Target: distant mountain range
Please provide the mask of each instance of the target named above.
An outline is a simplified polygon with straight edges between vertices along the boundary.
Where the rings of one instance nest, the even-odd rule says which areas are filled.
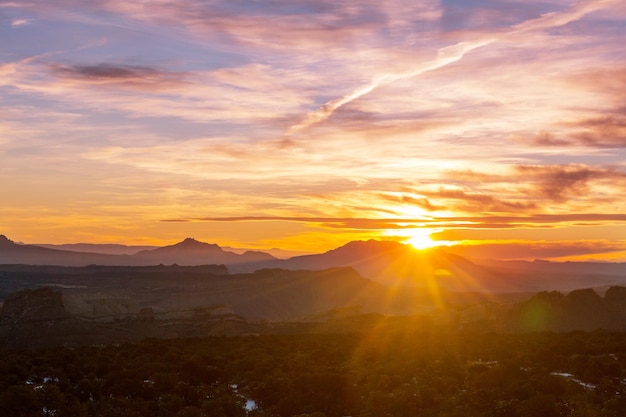
[[[371,240],[351,242],[343,246],[321,254],[294,257],[286,260],[274,261],[268,264],[274,267],[317,270],[349,265],[365,277],[387,285],[419,286],[433,289],[440,288],[456,292],[503,293],[536,292],[548,290],[567,291],[582,288],[596,288],[602,291],[613,285],[624,285],[626,281],[626,263],[523,261],[472,260],[446,252],[445,248],[436,248],[418,252],[410,246],[396,242]]]
[[[149,246],[113,244],[74,243],[76,244],[34,244],[34,246],[38,246],[46,248],[67,251],[119,255],[133,255],[141,251],[155,250],[160,246]],[[262,251],[280,259],[284,259],[305,254],[307,252],[284,250],[277,248],[273,248]],[[241,254],[252,249],[239,247],[221,246],[224,251]]]
[[[0,264],[60,265],[64,266],[109,265],[125,266],[176,265],[186,266],[215,264],[226,266],[231,273],[251,273],[258,269],[271,268],[320,271],[331,268],[350,267],[366,278],[387,285],[416,286],[433,290],[441,288],[451,291],[492,293],[533,292],[548,290],[569,291],[580,288],[607,288],[612,285],[626,285],[626,263],[571,262],[472,260],[446,252],[445,247],[418,252],[410,246],[388,241],[355,241],[321,254],[298,256],[287,259],[279,259],[265,252],[251,251],[237,253],[226,250],[215,244],[203,243],[191,238],[170,246],[140,250],[132,254],[114,254],[102,253],[102,248],[95,248],[99,253],[62,250],[34,245],[16,244],[0,234]]]
[[[157,246],[133,246],[117,244],[103,244],[81,243],[77,243],[75,244],[35,244],[35,246],[64,251],[81,252],[120,255],[132,255],[140,251],[156,249],[159,247]]]
[[[132,254],[118,254],[104,253],[108,249],[119,252],[128,252],[122,247],[117,246],[112,248],[108,245],[101,247],[94,245],[94,252],[83,252],[72,250],[63,250],[34,245],[15,244],[4,235],[0,235],[0,264],[56,265],[63,266],[107,265],[126,266],[146,266],[163,264],[194,265],[221,264],[232,266],[272,261],[278,259],[264,252],[247,251],[240,254],[223,250],[218,245],[205,243],[189,238],[176,244],[168,246],[142,250]],[[82,245],[79,247],[89,249],[91,245]]]

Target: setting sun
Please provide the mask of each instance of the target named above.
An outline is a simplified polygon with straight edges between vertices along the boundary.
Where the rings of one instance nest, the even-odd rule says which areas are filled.
[[[421,229],[418,229],[411,231],[411,234],[406,242],[416,249],[427,249],[438,245],[438,243],[432,240],[430,237],[432,230],[428,229],[427,230]]]

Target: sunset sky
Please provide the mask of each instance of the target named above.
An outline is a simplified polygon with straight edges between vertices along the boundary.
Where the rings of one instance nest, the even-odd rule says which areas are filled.
[[[190,0],[0,1],[0,234],[24,243],[78,243],[171,244],[190,236],[202,241],[238,247],[320,252],[354,240],[371,238],[404,241],[416,234],[454,245],[448,249],[470,256],[510,259],[590,259],[626,261],[626,3],[622,0],[581,1],[547,0],[414,1],[328,0]]]

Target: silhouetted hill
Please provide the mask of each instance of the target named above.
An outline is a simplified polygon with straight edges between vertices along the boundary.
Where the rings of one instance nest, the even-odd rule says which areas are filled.
[[[134,265],[132,258],[125,255],[111,255],[81,252],[76,252],[51,249],[33,245],[25,245],[17,244],[10,240],[5,235],[0,235],[0,264],[23,264],[46,265],[82,266],[91,264],[112,265]]]
[[[200,242],[192,238],[188,238],[183,241],[176,244],[147,251],[142,251],[132,256],[133,259],[136,264],[169,264],[188,265],[213,264],[223,264],[230,266],[245,264],[249,264],[277,260],[272,256],[262,252],[256,252],[248,251],[241,254],[224,251],[219,245]]]
[[[538,293],[528,300],[517,304],[510,310],[505,326],[508,330],[519,331],[552,331],[593,330],[600,329],[626,331],[626,287],[616,287],[608,288],[604,298],[591,289],[582,289],[573,291],[566,295],[556,291]]]
[[[259,264],[276,260],[273,256],[262,252],[252,251],[247,251],[241,254],[225,251],[215,244],[204,243],[190,238],[173,245],[150,250],[144,250],[132,255],[118,255],[60,250],[41,247],[34,245],[19,245],[2,236],[0,240],[0,264],[58,265],[63,266],[83,266],[95,264],[100,265],[139,266],[160,265],[158,264],[198,265],[217,264],[234,265]]]
[[[490,267],[513,272],[521,272],[542,274],[568,274],[606,276],[626,276],[626,263],[596,262],[574,262],[570,261],[564,262],[556,262],[544,260],[526,261],[514,261],[485,259],[473,260],[478,265]]]
[[[475,261],[447,252],[445,247],[426,250],[415,250],[410,246],[394,242],[370,240],[351,242],[339,248],[321,254],[294,257],[286,260],[278,260],[264,265],[290,269],[308,269],[313,270],[341,266],[350,266],[365,277],[387,285],[417,286],[427,288],[438,288],[450,291],[503,293],[520,292],[537,292],[547,290],[569,291],[579,288],[591,287],[598,288],[626,284],[626,264],[614,264],[583,262],[567,262],[563,263],[542,261],[530,262],[486,260]]]
[[[507,277],[475,264],[460,256],[448,253],[443,249],[417,250],[410,246],[396,242],[371,240],[367,241],[355,241],[321,254],[294,257],[286,260],[278,260],[265,265],[295,270],[299,269],[316,270],[349,265],[365,277],[387,285],[416,286],[424,288],[437,288],[450,291],[473,292],[511,292],[526,291],[525,287],[507,279]]]
[[[580,262],[554,262],[542,260],[532,261],[473,260],[477,265],[484,269],[505,277],[511,282],[518,283],[529,291],[535,292],[546,291],[570,291],[575,289],[592,287],[597,289],[606,288],[617,285],[626,285],[626,263]]]
[[[65,251],[78,252],[83,252],[113,255],[133,255],[140,251],[152,250],[158,248],[158,246],[132,246],[117,244],[103,244],[81,243],[74,244],[35,244],[35,246]]]
[[[0,235],[0,249],[12,247],[14,244],[15,243],[10,240],[4,235]]]

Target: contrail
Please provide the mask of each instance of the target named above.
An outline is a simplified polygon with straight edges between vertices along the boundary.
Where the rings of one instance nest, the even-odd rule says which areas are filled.
[[[346,95],[329,101],[316,110],[311,112],[300,122],[292,126],[287,130],[286,134],[291,135],[310,126],[325,120],[341,107],[371,92],[379,87],[387,85],[397,81],[412,78],[443,67],[461,60],[466,54],[474,50],[510,36],[525,32],[542,30],[564,25],[577,20],[592,12],[614,3],[619,0],[591,0],[577,3],[569,11],[561,13],[554,12],[544,14],[537,18],[528,20],[510,27],[509,31],[484,37],[473,41],[465,41],[438,49],[436,58],[410,71],[398,73],[389,73],[378,75],[367,84],[358,88]]]
[[[390,84],[396,81],[415,77],[429,71],[435,70],[450,64],[459,60],[467,53],[475,49],[488,44],[494,41],[494,39],[481,40],[483,41],[463,42],[442,48],[438,52],[437,57],[433,60],[424,64],[419,67],[407,72],[399,73],[391,73],[380,75],[375,78],[366,85],[360,87],[346,96],[329,101],[316,111],[309,113],[303,121],[289,128],[286,135],[290,135],[300,130],[322,121],[329,117],[334,111],[346,104],[371,92],[378,87]]]

